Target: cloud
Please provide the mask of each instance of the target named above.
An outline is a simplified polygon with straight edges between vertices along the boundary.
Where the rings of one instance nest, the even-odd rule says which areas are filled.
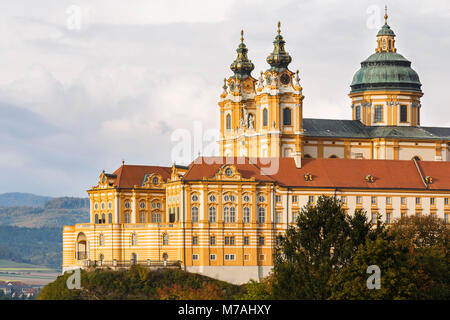
[[[173,142],[169,139],[175,130],[186,129],[193,140],[194,122],[199,120],[205,131],[219,127],[218,101],[223,78],[232,75],[228,65],[235,59],[241,29],[245,29],[245,41],[249,50],[249,57],[255,65],[254,77],[268,67],[265,60],[273,47],[277,21],[281,20],[287,50],[293,58],[291,70],[299,69],[305,96],[303,117],[349,119],[350,115],[349,85],[360,63],[374,51],[376,30],[367,28],[367,8],[374,4],[383,11],[384,1],[365,2],[353,0],[343,3],[330,0],[278,1],[146,1],[125,2],[118,0],[43,1],[35,2],[18,0],[0,3],[0,151],[1,192],[18,190],[53,195],[85,195],[85,190],[95,183],[101,170],[114,171],[124,158],[127,163],[170,165]],[[450,38],[449,5],[447,1],[426,2],[405,0],[389,4],[389,23],[397,35],[397,47],[419,73],[425,92],[421,117],[425,126],[449,126],[450,111],[446,89],[449,70],[447,54]],[[81,7],[81,29],[71,30],[67,24],[70,14],[67,10],[72,4]]]

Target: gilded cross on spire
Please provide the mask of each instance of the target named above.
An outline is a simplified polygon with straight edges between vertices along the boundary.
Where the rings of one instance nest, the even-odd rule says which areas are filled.
[[[385,14],[384,16],[385,22],[386,25],[387,23],[388,16],[387,11],[387,5],[385,5]]]
[[[279,20],[278,25],[278,31],[277,29],[278,34],[279,36],[281,31],[280,28],[281,24]]]
[[[245,31],[241,30],[241,40],[240,38],[242,44],[244,41],[244,36],[243,38],[244,32]]]

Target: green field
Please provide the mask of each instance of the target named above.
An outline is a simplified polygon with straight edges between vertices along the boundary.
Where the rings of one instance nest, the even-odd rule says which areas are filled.
[[[41,284],[45,284],[54,280],[55,280],[58,275],[60,275],[60,270],[52,269],[42,266],[24,263],[20,263],[9,260],[4,260],[0,259],[0,281],[20,281],[26,283]]]

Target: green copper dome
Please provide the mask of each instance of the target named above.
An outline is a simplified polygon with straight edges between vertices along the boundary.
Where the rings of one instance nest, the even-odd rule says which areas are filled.
[[[386,23],[385,23],[380,30],[377,35],[378,36],[395,36],[395,34],[388,24]]]
[[[421,85],[418,74],[411,68],[411,62],[406,59],[400,54],[393,52],[377,52],[361,63],[361,69],[356,72],[351,83],[351,93],[376,90],[390,90],[392,91],[401,90],[421,92]]]

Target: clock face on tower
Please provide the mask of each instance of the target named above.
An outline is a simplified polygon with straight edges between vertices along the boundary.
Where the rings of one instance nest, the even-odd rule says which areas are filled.
[[[289,84],[291,79],[289,75],[287,73],[283,73],[280,78],[280,80],[283,85],[287,85]]]
[[[246,93],[250,93],[252,90],[252,83],[249,81],[245,81],[247,82],[244,82],[243,86],[244,90]]]

